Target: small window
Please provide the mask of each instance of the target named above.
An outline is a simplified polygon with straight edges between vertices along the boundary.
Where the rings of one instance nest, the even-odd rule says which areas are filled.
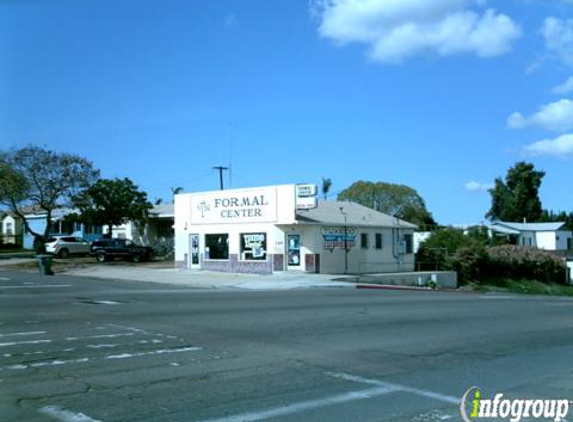
[[[405,253],[408,254],[412,254],[413,252],[413,235],[411,234],[405,234],[404,237],[405,249]]]
[[[229,247],[228,234],[206,234],[205,237],[205,258],[213,260],[218,259],[225,260],[229,259]]]
[[[368,248],[368,234],[366,233],[361,233],[361,248],[365,249]]]
[[[378,249],[382,249],[383,245],[383,240],[382,233],[376,233],[375,236],[375,248]]]
[[[240,235],[241,249],[241,260],[266,260],[267,256],[266,235],[265,233],[244,233]]]

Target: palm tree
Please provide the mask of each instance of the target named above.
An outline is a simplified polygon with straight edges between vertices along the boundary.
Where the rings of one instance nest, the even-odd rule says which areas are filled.
[[[328,194],[332,185],[332,180],[329,178],[324,178],[323,176],[322,181],[322,193],[326,202]]]

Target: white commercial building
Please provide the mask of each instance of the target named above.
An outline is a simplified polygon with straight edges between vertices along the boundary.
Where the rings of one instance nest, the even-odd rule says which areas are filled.
[[[230,272],[259,273],[266,274],[279,271],[303,271],[317,273],[365,273],[414,271],[413,239],[414,225],[355,203],[329,201],[317,202],[315,185],[286,185],[196,193],[179,194],[175,196],[175,262],[179,268],[199,269]]]

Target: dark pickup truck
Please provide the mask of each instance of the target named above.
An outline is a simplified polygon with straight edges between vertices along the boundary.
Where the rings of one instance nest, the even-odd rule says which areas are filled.
[[[130,259],[135,262],[150,260],[153,254],[153,249],[150,247],[141,246],[136,244],[130,240],[124,239],[100,239],[92,243],[90,249],[90,254],[95,256],[98,262],[103,262],[112,260],[116,258]]]

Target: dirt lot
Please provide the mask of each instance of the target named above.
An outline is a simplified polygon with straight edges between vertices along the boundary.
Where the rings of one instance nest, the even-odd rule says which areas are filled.
[[[53,258],[52,269],[54,273],[64,273],[71,270],[88,268],[92,266],[132,266],[154,268],[173,268],[174,264],[172,260],[161,260],[146,262],[135,263],[127,260],[115,260],[110,262],[100,263],[97,262],[94,257],[72,257],[64,259]],[[36,260],[28,260],[30,261],[16,263],[13,265],[8,264],[9,267],[27,270],[38,270],[38,264]]]

